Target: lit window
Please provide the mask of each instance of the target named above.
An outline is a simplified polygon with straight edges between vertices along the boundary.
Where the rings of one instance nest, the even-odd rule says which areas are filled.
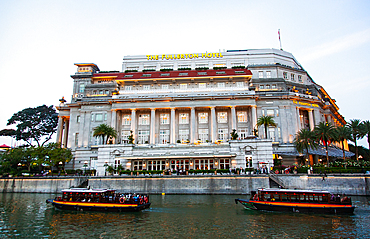
[[[123,115],[122,121],[122,125],[131,125],[131,115]]]
[[[187,89],[187,84],[186,83],[182,83],[181,85],[180,83],[180,89],[183,90]]]
[[[162,84],[162,89],[164,90],[168,90],[169,89],[169,85],[167,84]]]
[[[263,78],[263,71],[259,71],[258,74],[259,72],[259,78]]]
[[[100,90],[99,93],[101,96],[103,94],[103,90]]]
[[[218,84],[217,82],[217,87],[220,88],[225,88],[225,83],[223,82],[219,82]]]
[[[206,88],[206,83],[199,83],[199,88],[202,89]]]
[[[143,85],[143,90],[150,90],[150,85]]]
[[[180,113],[179,116],[179,124],[188,124],[189,122],[189,114],[187,113]]]
[[[244,88],[244,82],[236,82],[237,89],[238,88]]]
[[[140,115],[139,116],[139,125],[149,125],[149,114],[142,114]]]
[[[169,124],[169,114],[165,113],[167,114],[160,114],[160,123],[163,124]]]
[[[271,73],[272,72],[268,71],[266,73],[266,78],[271,78]]]
[[[247,112],[243,111],[239,111],[241,112],[237,112],[237,116],[238,120],[239,123],[243,123],[247,122]]]
[[[273,109],[268,109],[266,110],[267,116],[275,116],[274,111]]]
[[[100,114],[95,114],[95,121],[103,121],[103,114],[102,114],[98,113]]]
[[[217,116],[218,123],[227,123],[227,112],[219,112],[218,111]]]
[[[218,129],[218,139],[223,141],[223,143],[224,141],[225,143],[228,138],[228,129],[226,128],[224,129]]]
[[[109,95],[109,90],[106,90],[105,93],[107,95]]]
[[[208,123],[208,113],[198,113],[199,122],[200,124],[203,123]]]
[[[131,91],[132,90],[132,86],[125,86],[125,90],[127,91]]]

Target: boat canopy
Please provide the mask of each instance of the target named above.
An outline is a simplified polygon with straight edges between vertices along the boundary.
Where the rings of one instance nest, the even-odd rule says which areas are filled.
[[[329,191],[321,190],[310,190],[292,189],[286,189],[268,188],[261,188],[257,190],[260,192],[264,192],[273,193],[277,192],[278,193],[315,193],[330,194],[330,192]]]
[[[98,189],[82,188],[72,188],[68,189],[62,190],[63,194],[64,192],[69,193],[100,193],[111,192],[115,192],[115,190],[113,189]]]

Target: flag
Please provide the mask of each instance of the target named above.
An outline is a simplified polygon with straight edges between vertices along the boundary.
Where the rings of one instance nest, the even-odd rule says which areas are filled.
[[[280,29],[278,29],[278,35],[280,41]]]

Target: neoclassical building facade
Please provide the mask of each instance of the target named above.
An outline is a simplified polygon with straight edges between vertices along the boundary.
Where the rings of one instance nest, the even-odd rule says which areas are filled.
[[[274,158],[282,159],[287,164],[296,162],[298,156],[292,143],[295,135],[302,128],[313,129],[316,124],[323,121],[342,126],[346,123],[335,102],[321,86],[316,84],[291,53],[274,49],[261,49],[257,50],[232,50],[224,52],[127,56],[123,58],[122,71],[101,71],[95,63],[75,64],[78,70],[73,76],[73,95],[70,103],[62,101],[59,107],[59,121],[57,135],[57,140],[64,147],[72,148],[74,158],[67,166],[75,169],[85,167],[97,170],[99,175],[103,175],[106,165],[121,166],[127,169],[134,170],[195,169],[221,169],[272,166]],[[106,145],[101,138],[92,137],[94,129],[101,124],[108,124],[118,132],[117,137],[110,139]],[[267,115],[272,116],[277,126],[267,128],[267,138],[263,126],[257,127],[258,117]],[[311,157],[310,163],[317,163],[318,157]],[[230,135],[233,131],[238,134],[234,141]],[[130,141],[130,134],[133,138],[133,145]]]

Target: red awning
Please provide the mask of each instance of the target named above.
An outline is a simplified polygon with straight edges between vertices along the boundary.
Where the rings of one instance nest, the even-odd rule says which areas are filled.
[[[4,144],[2,145],[0,145],[0,148],[11,148],[11,147]]]

